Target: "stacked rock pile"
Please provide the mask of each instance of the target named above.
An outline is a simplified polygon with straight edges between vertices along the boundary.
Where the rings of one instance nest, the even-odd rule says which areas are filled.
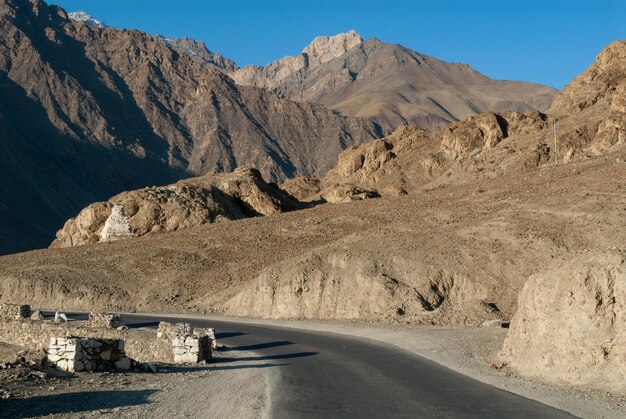
[[[211,342],[208,336],[200,336],[189,335],[173,338],[172,343],[174,358],[174,363],[177,364],[196,363],[204,361],[208,361],[211,357]]]
[[[127,357],[124,348],[124,341],[117,339],[102,339],[69,337],[67,338],[51,338],[48,347],[48,361],[59,369],[72,372],[89,371],[126,370],[131,369],[131,359]]]
[[[217,346],[214,329],[210,328],[192,328],[189,323],[178,323],[174,324],[166,322],[160,322],[158,330],[157,339],[170,339],[173,355],[173,360],[175,364],[197,363],[209,360],[212,356],[212,352]]]

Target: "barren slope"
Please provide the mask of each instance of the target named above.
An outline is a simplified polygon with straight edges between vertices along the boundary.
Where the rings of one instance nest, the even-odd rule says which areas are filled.
[[[250,66],[234,71],[231,75],[238,84],[262,87],[277,93],[282,97],[301,101],[321,103],[347,116],[369,117],[392,129],[410,123],[425,129],[439,128],[451,122],[486,111],[501,112],[510,110],[524,112],[535,110],[547,111],[557,91],[549,87],[532,83],[490,79],[465,64],[448,63],[413,51],[400,45],[387,44],[375,39],[364,41],[357,33],[349,32],[331,37],[318,37],[297,56],[284,58],[262,67]]]
[[[167,234],[52,251],[37,251],[0,258],[0,300],[79,309],[206,310],[235,314],[279,317],[346,318],[450,324],[476,324],[493,317],[509,318],[515,311],[517,295],[529,275],[541,271],[550,261],[593,249],[607,249],[625,244],[626,231],[623,227],[626,196],[622,179],[626,176],[625,150],[556,167],[547,166],[514,176],[490,178],[428,190],[416,195],[344,204],[331,204],[297,212],[204,226]]]

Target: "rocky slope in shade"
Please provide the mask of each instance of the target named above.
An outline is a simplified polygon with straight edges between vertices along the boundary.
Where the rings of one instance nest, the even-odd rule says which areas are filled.
[[[188,55],[196,61],[222,71],[229,72],[239,69],[235,62],[225,57],[218,53],[210,51],[204,42],[195,40],[190,38],[171,38],[156,34],[155,38],[181,53]],[[84,11],[68,12],[68,18],[77,22],[83,22],[101,29],[109,26],[91,16]]]
[[[375,39],[364,41],[357,33],[350,32],[330,37],[318,37],[297,56],[283,58],[264,67],[250,66],[235,71],[231,75],[238,84],[256,86],[271,90],[283,97],[300,101],[321,103],[343,115],[372,118],[381,124],[393,129],[409,123],[425,129],[435,129],[468,116],[486,111],[501,112],[510,110],[524,112],[535,110],[546,111],[557,93],[555,89],[537,84],[512,81],[493,80],[479,73],[467,65],[444,62],[408,49],[400,45],[387,44]]]
[[[184,177],[206,173],[214,169],[229,171],[245,163],[258,168],[267,179],[276,180],[299,174],[322,174],[335,164],[337,153],[347,146],[380,136],[380,128],[370,122],[340,117],[322,106],[291,102],[259,89],[236,86],[231,79],[175,51],[156,39],[138,31],[103,28],[70,21],[64,11],[38,0],[8,0],[0,3],[0,130],[2,134],[0,161],[0,254],[49,244],[61,224],[88,203],[104,199],[122,191],[155,184],[166,184]]]
[[[273,185],[265,183],[257,170],[243,167],[227,174],[212,174],[185,180],[167,186],[146,188],[121,193],[104,202],[94,203],[85,208],[74,218],[67,221],[62,229],[57,232],[57,237],[50,247],[58,248],[110,241],[130,237],[139,237],[149,234],[164,233],[220,221],[241,219],[261,215],[268,215],[300,208],[299,202]]]
[[[501,353],[503,360],[518,373],[553,383],[592,387],[605,391],[620,393],[626,393],[626,336],[624,332],[626,325],[626,252],[612,251],[596,251],[553,263],[550,268],[531,277],[523,288],[519,298],[518,310],[512,320],[510,330]]]

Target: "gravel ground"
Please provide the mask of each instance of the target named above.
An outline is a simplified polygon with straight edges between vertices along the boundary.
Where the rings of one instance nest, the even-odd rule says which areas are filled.
[[[225,359],[229,362],[219,362],[225,358],[237,358],[242,355],[234,351],[216,354],[216,358],[212,364],[194,367],[164,367],[157,373],[86,373],[72,374],[53,370],[35,371],[27,367],[0,370],[0,416],[9,418],[48,417],[79,418],[93,417],[138,418],[209,417],[267,418],[269,400],[266,371],[259,365],[263,362],[247,361],[243,362]]]

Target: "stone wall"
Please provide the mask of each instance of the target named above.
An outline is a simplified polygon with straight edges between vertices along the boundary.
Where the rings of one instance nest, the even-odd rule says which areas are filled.
[[[153,363],[157,362],[170,363],[174,362],[171,340],[158,339],[153,331],[135,330],[122,330],[102,328],[92,328],[85,322],[55,323],[48,321],[25,319],[17,320],[3,319],[0,323],[0,341],[26,347],[30,349],[47,349],[51,338],[80,336],[96,339],[112,339],[125,341],[125,350],[128,356],[139,362]]]
[[[174,357],[174,364],[180,364],[206,362],[211,358],[211,343],[208,336],[201,336],[187,335],[174,338],[172,341],[172,346]]]
[[[103,326],[111,323],[115,318],[108,314],[91,315],[89,322],[76,321],[65,323],[56,323],[44,320],[33,320],[29,318],[14,319],[10,316],[16,312],[13,306],[9,316],[0,321],[0,341],[26,347],[30,349],[47,349],[51,339],[61,338],[88,337],[93,340],[121,340],[125,342],[125,352],[131,358],[142,363],[173,363],[180,364],[207,361],[212,357],[212,352],[217,346],[214,329],[210,328],[192,328],[189,323],[174,323],[160,322],[157,332],[142,330],[121,330]]]
[[[47,360],[61,370],[74,372],[89,371],[128,370],[131,368],[131,359],[126,356],[124,341],[117,339],[107,339],[77,338],[72,337],[68,338],[50,338],[47,351],[48,355]]]

